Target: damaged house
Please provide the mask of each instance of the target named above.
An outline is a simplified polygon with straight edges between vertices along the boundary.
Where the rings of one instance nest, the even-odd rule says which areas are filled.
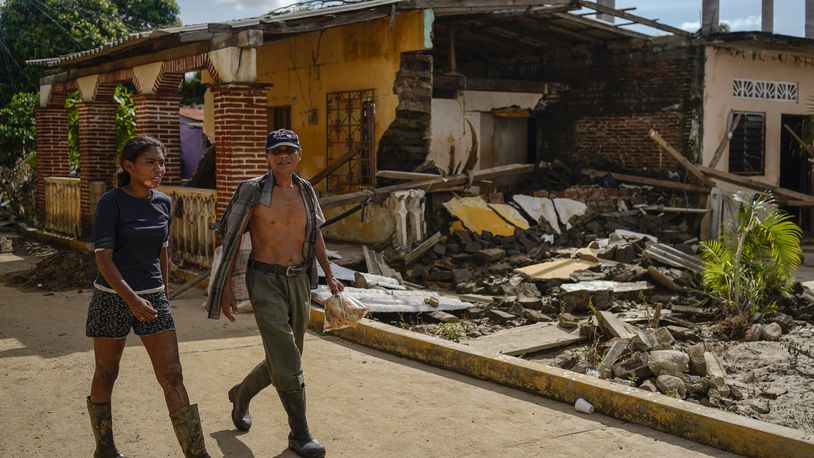
[[[775,36],[770,31],[751,33],[717,33],[706,18],[717,18],[717,2],[704,1],[705,29],[697,35],[614,8],[614,1],[548,0],[370,0],[219,23],[183,26],[140,33],[96,49],[28,63],[50,68],[41,82],[41,101],[37,114],[39,220],[44,227],[71,235],[87,235],[96,199],[114,183],[115,151],[113,88],[120,83],[134,84],[138,132],[156,136],[168,146],[167,192],[174,197],[183,224],[173,225],[174,245],[192,260],[209,260],[214,242],[207,225],[219,216],[238,182],[266,172],[262,143],[268,130],[293,127],[301,136],[304,150],[301,174],[313,182],[323,198],[373,189],[397,182],[384,171],[406,172],[439,170],[446,174],[469,173],[510,165],[555,161],[648,177],[679,173],[679,181],[698,187],[698,181],[648,135],[651,130],[694,163],[722,171],[721,186],[735,188],[734,175],[808,194],[812,185],[806,150],[794,137],[809,138],[806,98],[814,85],[814,48],[810,39]],[[200,71],[206,87],[203,130],[215,143],[215,190],[182,187],[181,176],[177,87],[186,72]],[[395,212],[421,221],[423,192],[404,192],[385,202],[371,192],[366,206],[325,229],[329,238],[370,243],[389,240],[396,230]],[[70,91],[78,91],[81,178],[68,178],[67,111],[63,102]],[[348,212],[358,201],[325,206],[328,218]],[[654,35],[629,30],[630,23],[650,27]],[[495,176],[501,181],[523,180],[516,172]],[[420,221],[410,238],[422,240]],[[786,199],[810,206],[810,199]]]

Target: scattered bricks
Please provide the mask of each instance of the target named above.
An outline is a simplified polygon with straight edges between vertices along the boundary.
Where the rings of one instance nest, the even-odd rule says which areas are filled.
[[[463,283],[471,282],[473,278],[473,274],[469,270],[463,269],[452,269],[453,280],[456,285]]]
[[[497,261],[503,258],[506,254],[505,250],[497,248],[490,248],[486,249],[482,249],[477,251],[476,256],[485,263]]]
[[[646,391],[657,393],[658,389],[652,380],[646,380],[639,388]]]
[[[451,238],[461,245],[465,245],[473,241],[468,231],[457,231],[452,233]]]
[[[640,379],[645,379],[654,375],[648,366],[649,357],[647,353],[641,352],[637,352],[624,360],[612,366],[613,376],[622,378],[637,377]]]
[[[524,308],[518,303],[514,302],[509,309],[508,312],[513,315],[517,317],[523,317]]]
[[[519,297],[517,302],[524,308],[529,309],[540,310],[543,304],[541,298],[537,297]]]
[[[554,319],[538,310],[528,309],[524,309],[522,314],[522,318],[534,323],[541,322],[550,322]]]
[[[684,372],[688,369],[689,361],[689,356],[684,352],[676,350],[657,350],[650,352],[648,360],[648,366],[653,373],[658,376],[663,374],[676,375]]]
[[[652,331],[648,330],[642,331],[637,330],[636,335],[631,340],[631,345],[634,350],[644,351],[648,351],[654,347],[657,343],[656,339]]]
[[[448,259],[439,259],[441,260],[434,261],[432,264],[433,267],[440,269],[447,270],[451,271],[457,268],[456,264],[451,261]]]
[[[588,303],[591,302],[596,309],[601,310],[608,310],[613,304],[612,296],[610,291],[576,291],[561,294],[558,298],[561,306],[566,310],[570,312],[577,311],[584,311],[588,310]]]
[[[496,309],[491,309],[485,314],[488,318],[498,323],[503,324],[515,318],[515,316],[506,312]]]
[[[730,393],[730,388],[726,385],[724,377],[715,376],[710,378],[710,382],[711,388],[715,388],[721,395],[725,397],[729,397]]]
[[[707,368],[706,361],[704,357],[705,347],[704,349],[704,344],[697,344],[687,348],[687,352],[690,362],[690,369],[691,373],[701,376],[707,376]]]
[[[579,321],[577,317],[570,313],[562,313],[559,317],[559,322],[560,326],[566,329],[573,329],[577,328]]]
[[[791,328],[793,320],[794,319],[790,316],[779,312],[772,315],[772,321],[778,324],[781,328],[783,333],[788,333]]]
[[[436,311],[429,314],[432,318],[440,322],[447,323],[455,323],[459,321],[459,319],[457,316],[441,311]]]
[[[496,263],[498,264],[493,264],[488,267],[488,272],[496,274],[505,273],[510,271],[514,268],[510,264],[506,263]]]
[[[472,282],[466,282],[460,283],[456,281],[455,284],[455,289],[456,293],[461,294],[466,294],[473,293],[477,287],[476,283]],[[453,280],[454,278],[454,271],[453,273]]]
[[[776,341],[780,340],[783,332],[781,326],[777,323],[773,322],[763,326],[761,333],[761,339],[768,341]]]
[[[425,274],[424,279],[428,281],[445,282],[449,282],[453,280],[453,275],[451,271],[445,270],[431,270]]]
[[[665,374],[657,377],[656,381],[656,385],[659,391],[664,394],[682,399],[686,398],[687,390],[686,385],[682,380],[674,376]]]
[[[672,347],[675,342],[675,340],[670,332],[667,328],[662,327],[657,329],[653,334],[653,335],[656,340],[655,349],[667,349]]]
[[[787,389],[779,386],[772,386],[765,390],[760,393],[760,396],[765,398],[772,399],[772,400],[776,399],[789,391]]]
[[[505,261],[510,264],[514,267],[520,267],[528,265],[532,263],[532,260],[528,256],[520,254],[521,255],[516,255],[512,256]]]
[[[612,367],[616,362],[627,350],[629,341],[626,339],[617,339],[613,344],[604,357],[599,367],[600,373],[608,372],[608,375],[602,378],[608,378]]]

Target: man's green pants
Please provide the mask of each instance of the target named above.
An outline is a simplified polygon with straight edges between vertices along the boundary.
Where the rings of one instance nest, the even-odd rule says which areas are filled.
[[[254,313],[265,351],[266,359],[253,369],[243,382],[261,389],[272,383],[279,392],[300,390],[304,383],[301,361],[304,337],[310,318],[310,280],[306,272],[291,276],[265,271],[250,267],[246,271],[246,282]]]

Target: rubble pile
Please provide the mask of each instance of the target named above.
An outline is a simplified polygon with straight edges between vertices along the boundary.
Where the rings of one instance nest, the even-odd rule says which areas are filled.
[[[93,283],[97,274],[97,268],[92,254],[80,253],[73,251],[66,251],[52,254],[44,258],[33,268],[29,272],[16,274],[9,279],[9,284],[27,289],[35,289],[53,291],[61,291],[79,288],[89,288]]]

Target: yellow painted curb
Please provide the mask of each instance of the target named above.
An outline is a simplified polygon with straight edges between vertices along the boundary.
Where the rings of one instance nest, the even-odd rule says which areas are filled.
[[[764,457],[814,457],[814,442],[805,438],[804,432],[768,423],[646,391],[505,355],[482,353],[468,346],[398,328],[371,320],[362,319],[356,328],[333,331],[335,335],[365,346],[473,377],[520,389],[573,405],[578,398],[584,398],[594,406],[597,412],[632,423],[656,429],[721,449],[749,456]],[[310,328],[322,331],[324,314],[322,310],[312,306]]]

